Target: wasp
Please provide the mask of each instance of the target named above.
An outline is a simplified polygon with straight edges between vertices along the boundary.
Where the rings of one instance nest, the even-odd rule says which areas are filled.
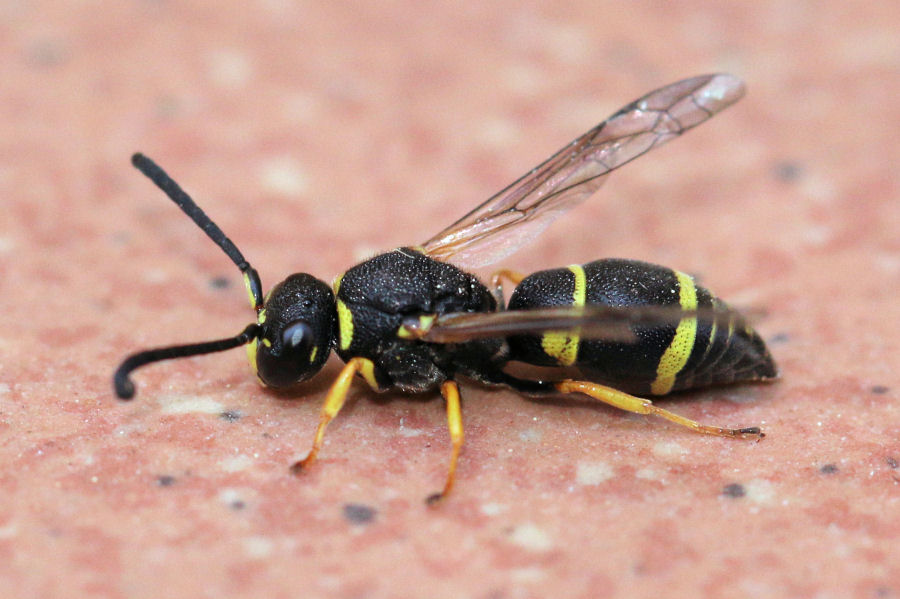
[[[360,263],[335,278],[331,286],[307,273],[293,274],[264,294],[259,275],[229,238],[159,166],[139,153],[131,161],[213,240],[241,271],[257,319],[236,336],[212,341],[147,350],[127,357],[113,374],[114,391],[121,400],[131,399],[136,391],[129,375],[136,369],[153,362],[246,347],[251,366],[264,386],[284,388],[309,379],[322,368],[333,349],[345,364],[326,395],[310,452],[290,468],[295,474],[307,470],[321,450],[327,425],[338,415],[357,374],[376,392],[396,389],[415,394],[439,389],[444,400],[452,450],[444,488],[427,499],[435,504],[451,491],[464,436],[458,381],[463,377],[486,385],[506,387],[530,396],[579,394],[630,412],[656,415],[700,433],[741,438],[762,438],[759,427],[727,428],[702,424],[657,406],[645,397],[714,385],[776,378],[778,370],[762,339],[741,315],[683,272],[635,260],[607,259],[525,274],[499,269],[486,285],[467,270],[497,263],[544,230],[554,219],[590,197],[612,171],[702,123],[744,96],[744,84],[726,73],[689,78],[657,89],[630,103],[424,243],[383,253]],[[530,376],[510,374],[513,362],[535,367],[541,374]],[[506,284],[514,286],[506,303]]]

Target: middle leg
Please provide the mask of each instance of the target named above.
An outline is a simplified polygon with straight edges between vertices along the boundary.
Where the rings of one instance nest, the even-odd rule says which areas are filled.
[[[461,414],[459,389],[456,381],[448,380],[441,385],[441,392],[446,404],[448,427],[452,445],[451,457],[448,474],[442,491],[431,495],[425,500],[428,505],[435,505],[447,496],[453,487],[455,480],[456,467],[461,448],[464,441],[464,434]]]

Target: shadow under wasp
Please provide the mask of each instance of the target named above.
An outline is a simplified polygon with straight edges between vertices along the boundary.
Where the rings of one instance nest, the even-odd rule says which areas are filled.
[[[632,394],[661,396],[676,391],[726,383],[776,378],[776,366],[760,336],[735,311],[680,271],[635,260],[607,259],[524,275],[510,270],[497,270],[487,286],[463,269],[495,264],[535,237],[557,217],[595,193],[610,172],[705,121],[743,96],[744,84],[732,75],[718,74],[689,78],[658,89],[627,105],[420,246],[403,247],[363,261],[336,278],[331,286],[306,273],[291,275],[264,295],[259,276],[231,240],[161,168],[140,153],[132,157],[133,164],[163,191],[228,255],[242,273],[257,319],[236,336],[214,341],[147,350],[127,357],[113,375],[117,397],[130,400],[136,391],[128,375],[139,367],[157,361],[222,351],[246,344],[250,363],[263,385],[282,388],[308,379],[321,369],[333,348],[345,364],[326,396],[313,442],[307,457],[291,466],[295,474],[309,467],[321,449],[327,424],[338,414],[357,374],[375,391],[396,389],[417,394],[439,388],[445,402],[452,449],[448,473],[442,491],[428,497],[429,504],[447,496],[454,484],[457,461],[464,438],[457,379],[462,377],[535,396],[578,393],[630,412],[654,414],[701,433],[733,437],[761,438],[759,427],[733,429],[702,424],[654,405],[650,400]],[[507,372],[513,362],[570,369],[572,378],[524,378]],[[507,304],[504,281],[515,284]]]

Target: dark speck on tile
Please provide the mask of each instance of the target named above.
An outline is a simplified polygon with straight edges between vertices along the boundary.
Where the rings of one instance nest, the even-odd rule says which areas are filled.
[[[803,174],[803,169],[802,165],[796,162],[788,161],[782,161],[775,165],[773,171],[775,178],[783,182],[793,182],[799,179]]]
[[[33,64],[40,67],[56,67],[64,63],[68,60],[70,53],[65,43],[59,40],[51,39],[45,39],[33,44],[27,51],[27,59]]]
[[[345,518],[351,522],[357,524],[365,524],[371,522],[374,518],[376,513],[375,509],[369,506],[361,504],[345,504],[343,507],[343,513]]]
[[[900,464],[897,459],[891,456],[886,457],[886,462],[890,468],[895,469],[897,469]]]
[[[238,420],[244,416],[240,411],[236,410],[228,410],[219,414],[220,418],[229,422],[234,422]]]
[[[723,489],[722,494],[727,497],[734,498],[740,498],[746,496],[746,491],[745,487],[741,484],[737,483],[727,484]]]
[[[820,467],[819,472],[826,475],[835,474],[839,472],[838,466],[832,463],[823,465],[824,466]]]
[[[173,476],[169,475],[159,475],[156,480],[157,485],[162,487],[166,487],[174,485],[177,479]]]
[[[787,342],[790,338],[788,334],[781,332],[783,333],[778,333],[774,335],[769,339],[769,343],[774,344],[778,344]]]
[[[882,385],[875,385],[871,387],[871,392],[877,394],[885,394],[889,391],[889,387]]]
[[[231,286],[231,281],[228,277],[222,276],[217,276],[209,280],[209,285],[214,289],[225,289]]]

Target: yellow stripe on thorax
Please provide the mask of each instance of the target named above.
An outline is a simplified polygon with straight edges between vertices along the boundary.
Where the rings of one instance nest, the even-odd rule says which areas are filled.
[[[554,357],[561,366],[570,366],[576,362],[580,341],[580,330],[576,328],[570,331],[553,331],[545,333],[541,339],[542,350],[549,356]],[[572,306],[577,307],[584,307],[586,300],[586,275],[581,265],[572,265],[567,268],[574,274]]]
[[[695,344],[698,323],[696,315],[682,317],[677,327],[674,337],[660,359],[657,368],[657,377],[651,385],[651,394],[662,395],[669,393],[673,388],[677,374],[683,369],[689,358]],[[686,311],[695,311],[697,307],[697,291],[692,278],[687,274],[677,271],[673,271],[679,284],[679,300],[681,308]]]
[[[246,352],[249,364],[254,374],[258,376],[257,361],[257,350],[259,341],[255,339],[249,342],[246,346]]]
[[[339,348],[343,350],[348,349],[352,342],[354,331],[353,318],[352,313],[343,301],[336,299],[336,305],[338,318],[339,329],[338,334]],[[343,274],[334,279],[333,285],[334,293],[336,298],[338,294]]]

